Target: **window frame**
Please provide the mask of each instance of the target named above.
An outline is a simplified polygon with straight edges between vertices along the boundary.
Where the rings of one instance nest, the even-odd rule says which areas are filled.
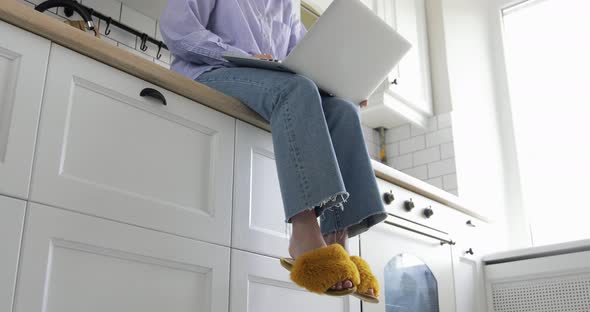
[[[490,34],[492,53],[494,57],[495,65],[495,82],[498,110],[500,117],[497,121],[504,132],[501,139],[507,163],[506,173],[513,188],[511,195],[512,207],[519,207],[519,212],[522,221],[521,224],[527,228],[529,237],[528,238],[530,246],[535,246],[535,240],[533,236],[533,225],[530,216],[535,212],[525,205],[518,151],[516,145],[516,132],[513,118],[512,104],[506,54],[504,18],[506,11],[523,9],[548,0],[490,0],[490,11],[492,15],[490,19]]]

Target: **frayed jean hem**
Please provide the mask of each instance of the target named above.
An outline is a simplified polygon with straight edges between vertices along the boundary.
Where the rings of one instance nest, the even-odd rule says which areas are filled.
[[[314,210],[317,217],[321,217],[326,209],[343,209],[343,205],[348,199],[349,193],[345,191],[341,191],[324,199],[319,201],[316,205],[304,207],[304,208],[291,214],[287,216],[285,222],[287,223],[291,223],[292,218],[300,213],[307,211]]]

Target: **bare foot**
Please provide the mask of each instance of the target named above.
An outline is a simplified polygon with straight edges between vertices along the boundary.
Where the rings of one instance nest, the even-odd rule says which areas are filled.
[[[289,251],[290,254],[293,259],[297,259],[301,255],[309,251],[327,246],[322,236],[314,211],[305,211],[292,218],[293,229],[293,233],[290,240]],[[338,282],[338,283],[331,287],[332,290],[344,290],[352,288],[354,284],[349,280]]]
[[[334,244],[336,243],[342,245],[344,249],[348,251],[348,234],[346,230],[342,230],[344,231],[339,231],[331,234],[325,235],[323,237],[326,244]],[[366,295],[374,297],[374,293],[373,289],[368,289],[366,293],[364,294]]]

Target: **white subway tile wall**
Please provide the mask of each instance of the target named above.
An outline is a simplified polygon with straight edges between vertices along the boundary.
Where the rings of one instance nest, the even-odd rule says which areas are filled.
[[[413,165],[418,166],[416,165],[421,165],[431,163],[437,161],[441,159],[441,154],[439,145],[434,147],[421,150],[417,151],[413,153]]]
[[[450,128],[444,128],[446,129],[441,129],[437,131],[429,133],[426,134],[426,144],[428,147],[435,146],[452,141],[452,129]]]
[[[390,156],[388,157],[393,157],[401,155],[400,154],[400,144],[397,142],[394,143],[386,144],[386,155]]]
[[[386,135],[386,142],[387,144],[400,141],[406,139],[410,137],[410,124],[406,124],[406,125],[401,126],[387,130]]]
[[[436,177],[438,178],[434,178],[426,180],[426,182],[432,185],[441,189],[443,189],[443,178],[441,177]]]
[[[427,181],[428,177],[428,170],[427,165],[421,165],[423,166],[419,166],[408,169],[403,170],[401,171],[416,178],[425,181]]]
[[[156,20],[149,17],[140,13],[134,9],[126,5],[122,5],[121,10],[121,21],[127,25],[148,35],[155,38],[156,32]]]
[[[429,177],[435,177],[456,173],[455,162],[454,158],[450,158],[448,159],[430,163],[428,165]]]
[[[450,158],[455,156],[454,151],[454,146],[453,142],[448,142],[450,143],[445,143],[440,145],[441,151],[441,159],[445,159]]]
[[[141,13],[134,9],[123,4],[119,1],[113,0],[83,0],[79,1],[86,6],[94,9],[99,12],[133,28],[154,38],[161,41],[161,35],[158,28],[158,21]],[[105,35],[106,22],[94,18],[95,24],[98,28],[102,39],[113,45],[118,46],[130,52],[146,59],[159,65],[169,69],[172,60],[170,52],[165,49],[161,49],[161,58],[157,58],[158,46],[148,42],[146,51],[141,51],[141,41],[138,37],[111,25],[109,34]],[[76,14],[71,17],[66,17],[62,8],[58,9],[54,8],[44,13],[62,21],[67,19],[74,20],[82,19]],[[16,0],[19,2],[28,6],[33,7],[45,0]]]
[[[400,141],[400,154],[405,154],[418,151],[424,149],[425,147],[425,137],[422,135],[417,135],[419,136],[412,137],[408,139]]]
[[[82,0],[82,4],[86,6],[94,9],[106,15],[111,17],[115,20],[120,20],[121,14],[121,2],[113,0]]]
[[[427,127],[423,128],[408,124],[386,130],[386,148],[387,164],[394,168],[458,196],[452,129],[450,113],[433,116],[428,122]]]
[[[451,174],[449,175],[443,176],[443,184],[445,189],[454,190],[452,189],[457,189],[457,178],[456,174]]]
[[[391,165],[395,168],[399,170],[401,170],[408,169],[413,167],[412,154],[406,154],[400,156],[394,157]]]

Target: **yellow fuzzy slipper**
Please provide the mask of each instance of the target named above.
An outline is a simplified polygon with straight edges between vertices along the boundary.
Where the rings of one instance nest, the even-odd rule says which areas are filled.
[[[346,251],[338,244],[328,246],[310,251],[302,255],[295,260],[290,258],[284,258],[280,261],[282,266],[291,272],[290,276],[293,282],[311,292],[335,296],[343,296],[351,294],[357,291],[356,285],[360,284],[360,277],[359,272]],[[334,290],[330,288],[338,282],[348,280],[354,284],[352,288],[344,290]]]
[[[360,275],[360,283],[357,287],[357,291],[352,295],[358,298],[365,302],[372,303],[379,303],[379,284],[376,278],[373,274],[367,262],[361,258],[357,256],[350,257],[351,261],[355,264],[358,271]],[[369,289],[373,289],[374,296],[367,294]]]

